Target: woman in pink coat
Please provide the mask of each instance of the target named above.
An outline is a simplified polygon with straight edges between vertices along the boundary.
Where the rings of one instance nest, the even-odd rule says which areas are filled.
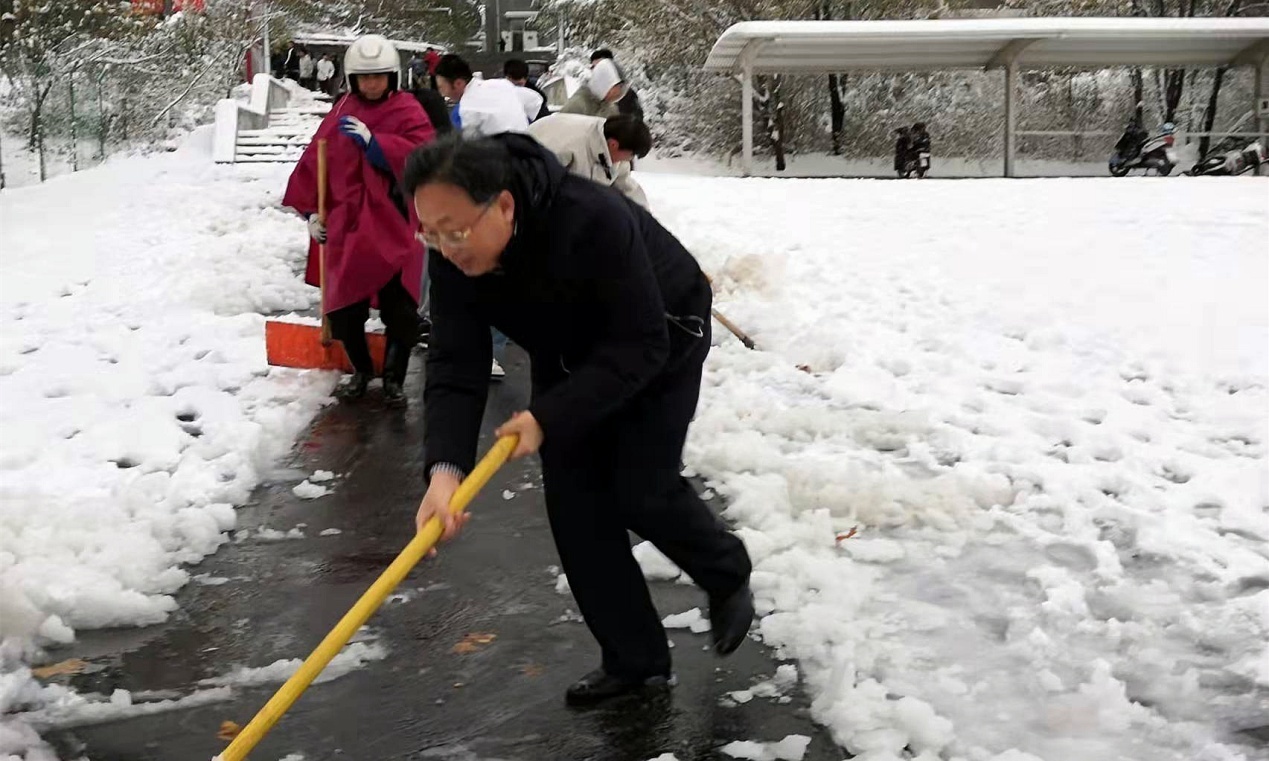
[[[354,42],[344,57],[349,91],[326,116],[291,176],[282,202],[307,218],[311,236],[306,283],[320,284],[319,243],[325,243],[326,271],[325,311],[335,339],[341,341],[356,373],[336,394],[351,399],[363,397],[375,372],[364,333],[371,306],[377,307],[386,328],[387,345],[383,378],[384,399],[390,406],[403,406],[406,400],[402,389],[418,323],[416,314],[425,249],[415,238],[419,223],[412,205],[405,200],[396,186],[407,156],[415,148],[434,139],[435,130],[415,98],[398,90],[400,59],[392,43],[378,35],[365,35]],[[328,189],[326,223],[318,218],[317,165],[316,146],[319,139],[327,139]]]

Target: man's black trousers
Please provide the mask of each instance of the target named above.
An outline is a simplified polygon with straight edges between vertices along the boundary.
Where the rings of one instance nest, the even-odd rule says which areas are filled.
[[[548,513],[556,546],[573,595],[587,624],[601,647],[603,669],[614,676],[633,679],[670,674],[671,662],[667,638],[630,545],[628,530],[647,540],[687,573],[713,600],[721,600],[747,583],[752,565],[744,547],[698,496],[690,483],[681,476],[681,453],[699,396],[703,361],[709,349],[709,325],[706,321],[701,338],[673,335],[672,343],[684,349],[672,366],[581,443],[561,448],[547,441],[541,451]],[[671,334],[681,329],[671,323]]]

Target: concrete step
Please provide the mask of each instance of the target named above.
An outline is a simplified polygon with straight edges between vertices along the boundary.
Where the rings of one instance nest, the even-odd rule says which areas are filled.
[[[299,159],[299,153],[292,155],[282,155],[262,156],[250,155],[246,156],[240,155],[236,156],[234,163],[293,163]]]
[[[292,146],[296,145],[301,146],[307,145],[311,140],[311,135],[303,136],[298,136],[291,137],[267,136],[239,136],[235,144],[239,146],[262,146],[269,145]]]
[[[238,146],[235,153],[238,157],[251,155],[252,156],[277,156],[286,155],[299,156],[303,151],[303,146]]]
[[[315,133],[317,124],[307,128],[301,127],[280,129],[274,128],[258,130],[242,130],[238,132],[238,137],[285,139],[300,136],[308,137]]]

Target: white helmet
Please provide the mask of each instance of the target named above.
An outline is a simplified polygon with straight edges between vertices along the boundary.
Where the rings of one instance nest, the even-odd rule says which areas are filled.
[[[360,74],[390,74],[390,89],[396,90],[400,77],[400,58],[395,46],[383,36],[371,34],[360,37],[351,44],[345,55],[344,70],[348,78],[348,85],[350,90],[356,91],[352,76]]]

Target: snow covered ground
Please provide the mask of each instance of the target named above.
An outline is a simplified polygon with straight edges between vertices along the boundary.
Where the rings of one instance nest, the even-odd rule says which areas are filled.
[[[209,162],[210,132],[201,129],[176,153],[114,160],[102,167],[0,195],[0,537],[0,713],[62,696],[40,691],[20,663],[38,644],[70,642],[76,629],[154,624],[175,609],[172,594],[198,572],[181,568],[216,550],[236,523],[232,504],[241,503],[325,401],[334,378],[270,368],[265,361],[262,311],[309,308],[314,296],[293,273],[304,255],[306,232],[299,218],[276,207],[289,166],[223,167]],[[34,742],[30,730],[0,719],[0,759]]]
[[[1254,178],[918,182],[701,178],[641,173],[656,213],[685,241],[715,278],[720,309],[754,337],[762,351],[749,352],[719,328],[686,460],[724,496],[754,558],[762,639],[799,664],[815,716],[864,761],[971,759],[975,761],[1226,761],[1269,758],[1269,742],[1236,731],[1269,725],[1269,184]]]
[[[748,352],[719,329],[687,460],[726,498],[755,559],[762,639],[792,660],[814,701],[815,716],[864,761],[1264,760],[1269,748],[1236,731],[1269,725],[1269,306],[1269,183],[1257,179],[914,182],[743,179],[642,174],[657,214],[681,236],[715,278],[721,309],[755,337],[762,351]],[[109,162],[101,168],[0,195],[0,685],[0,711],[50,700],[77,706],[76,697],[34,683],[19,661],[39,642],[65,642],[76,629],[159,622],[175,607],[171,594],[199,571],[185,568],[227,541],[233,510],[321,405],[333,379],[267,368],[259,312],[307,308],[314,295],[292,274],[303,253],[304,225],[275,206],[288,166],[216,167],[207,160],[205,131],[179,153]],[[803,741],[792,735],[732,744],[735,758],[796,758]],[[0,721],[0,758],[38,743],[29,727]],[[123,694],[90,710],[118,716],[136,708]],[[782,690],[756,688],[724,700],[778,699]],[[190,699],[224,699],[214,685]]]

